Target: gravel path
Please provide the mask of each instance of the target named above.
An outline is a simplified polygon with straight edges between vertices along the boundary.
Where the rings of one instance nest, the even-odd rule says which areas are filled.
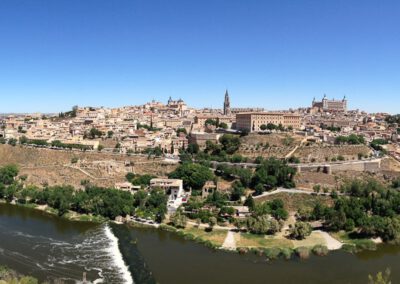
[[[222,246],[225,249],[232,250],[236,250],[236,246],[235,233],[231,231],[228,231],[227,235],[224,242]]]
[[[324,237],[327,244],[327,248],[330,250],[336,250],[340,249],[343,245],[343,244],[334,238],[329,234],[328,233],[323,231],[318,230],[314,232],[318,232]]]

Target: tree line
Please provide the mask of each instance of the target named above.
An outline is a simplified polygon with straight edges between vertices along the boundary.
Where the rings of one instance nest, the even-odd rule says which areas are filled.
[[[105,188],[93,186],[89,184],[82,190],[78,190],[71,186],[56,186],[40,188],[35,186],[25,186],[15,178],[18,176],[18,168],[12,164],[4,167],[0,168],[0,198],[5,199],[9,202],[15,200],[19,203],[23,204],[27,203],[41,205],[47,205],[57,210],[58,214],[62,216],[70,210],[82,214],[90,214],[107,218],[114,219],[118,216],[135,215],[133,214],[151,218],[158,221],[162,221],[165,217],[167,200],[168,199],[163,190],[159,189],[154,189],[149,192],[140,191],[134,194],[112,188]]]

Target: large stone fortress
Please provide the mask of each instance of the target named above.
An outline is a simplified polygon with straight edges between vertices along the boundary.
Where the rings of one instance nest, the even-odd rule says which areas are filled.
[[[343,112],[347,112],[347,100],[345,96],[342,100],[338,100],[332,99],[334,100],[328,100],[325,94],[322,100],[323,101],[316,101],[314,97],[314,99],[312,103],[312,108],[316,108],[323,111],[328,111]]]

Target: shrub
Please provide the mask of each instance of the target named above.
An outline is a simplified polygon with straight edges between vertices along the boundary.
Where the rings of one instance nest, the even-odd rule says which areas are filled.
[[[316,245],[312,250],[313,254],[317,255],[318,256],[326,256],[329,252],[328,248],[326,246],[322,245]]]
[[[286,260],[290,260],[293,254],[293,250],[289,248],[282,248],[281,251],[281,256]]]
[[[264,250],[264,253],[267,258],[271,260],[277,259],[281,254],[281,250],[278,248],[268,248]]]
[[[295,249],[295,252],[297,256],[301,259],[308,259],[310,256],[310,248],[304,247],[299,247]]]

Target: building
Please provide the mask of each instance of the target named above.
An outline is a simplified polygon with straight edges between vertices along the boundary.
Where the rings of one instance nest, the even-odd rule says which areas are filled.
[[[129,192],[133,194],[133,193],[137,192],[140,188],[140,186],[135,186],[133,185],[129,182],[124,182],[120,183],[117,183],[115,184],[115,188],[119,190]]]
[[[236,114],[236,128],[239,130],[246,130],[250,132],[257,132],[261,130],[261,126],[269,124],[280,125],[280,124],[284,127],[291,127],[294,129],[301,129],[301,116],[297,114],[292,113],[276,112],[252,112],[250,113],[242,113]]]
[[[334,100],[328,100],[325,94],[322,100],[323,101],[316,101],[314,97],[312,104],[312,108],[316,108],[325,111],[343,112],[347,112],[347,100],[345,96],[342,100],[338,100],[332,99]]]
[[[224,101],[223,110],[223,114],[228,116],[231,115],[230,102],[230,100],[229,95],[227,89],[226,91]]]
[[[212,181],[207,181],[203,187],[202,190],[202,198],[207,198],[208,196],[213,194],[217,189],[217,185]]]
[[[183,187],[183,181],[179,179],[171,179],[155,178],[150,181],[150,188],[154,189],[155,188],[160,188],[164,190],[169,197],[167,205],[168,211],[169,214],[173,214],[181,205],[189,200],[189,193],[185,193]]]
[[[151,179],[150,183],[150,187],[153,189],[155,188],[159,188],[163,189],[166,193],[166,194],[170,196],[169,200],[175,200],[183,196],[184,192],[183,187],[183,181],[179,179],[172,179],[154,178],[156,179]]]
[[[232,124],[233,120],[234,122],[234,117],[229,116],[213,115],[196,115],[194,119],[195,124],[196,124],[202,128],[204,128],[205,125],[207,120],[213,120],[216,122],[221,123],[225,123],[228,125]]]
[[[170,96],[167,104],[167,108],[173,110],[174,112],[180,116],[182,116],[187,112],[188,108],[185,102],[181,99],[177,100],[177,101],[172,99]]]
[[[218,143],[219,139],[221,135],[216,133],[195,132],[194,132],[192,132],[189,137],[189,143],[193,144],[197,144],[201,149],[204,149],[206,146],[206,142],[209,141],[213,142],[214,143]]]
[[[240,107],[238,108],[231,108],[231,113],[234,114],[248,112],[264,112],[265,110],[264,108],[250,107]]]

